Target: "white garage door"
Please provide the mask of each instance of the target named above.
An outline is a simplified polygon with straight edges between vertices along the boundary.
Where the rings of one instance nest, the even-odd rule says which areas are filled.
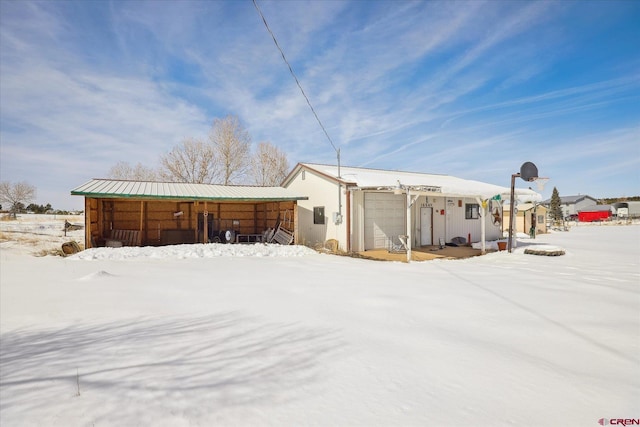
[[[405,227],[406,213],[405,206],[406,196],[387,193],[364,193],[364,210],[365,214],[364,223],[364,242],[365,250],[382,248],[387,249],[390,247],[390,239],[395,244],[399,244],[398,235],[405,235]]]

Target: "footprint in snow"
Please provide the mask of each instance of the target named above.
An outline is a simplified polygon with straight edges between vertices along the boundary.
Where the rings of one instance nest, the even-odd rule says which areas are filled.
[[[82,277],[77,280],[82,281],[92,281],[97,279],[115,277],[117,276],[115,275],[103,270],[100,271],[96,272],[95,272]]]

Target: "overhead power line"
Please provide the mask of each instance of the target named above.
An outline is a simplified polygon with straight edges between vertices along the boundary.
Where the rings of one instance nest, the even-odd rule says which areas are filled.
[[[316,119],[323,131],[329,142],[338,155],[338,160],[340,155],[339,150],[335,145],[332,140],[323,124],[306,94],[301,85],[289,62],[288,61],[274,34],[270,28],[263,14],[257,4],[256,0],[253,0],[253,3],[261,18],[267,30],[271,36],[283,59],[301,92],[314,115]]]

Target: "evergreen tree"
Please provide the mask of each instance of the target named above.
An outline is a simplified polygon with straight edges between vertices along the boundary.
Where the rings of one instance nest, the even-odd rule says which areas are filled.
[[[549,215],[551,219],[555,221],[559,221],[563,220],[563,213],[561,207],[561,201],[558,190],[554,186],[550,202],[550,206]]]

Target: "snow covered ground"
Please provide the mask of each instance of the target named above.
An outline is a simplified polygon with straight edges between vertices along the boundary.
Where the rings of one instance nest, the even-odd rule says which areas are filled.
[[[365,260],[319,254],[306,248],[257,245],[187,245],[159,248],[104,248],[88,250],[72,257],[33,257],[32,253],[72,239],[82,242],[83,230],[62,237],[63,220],[23,219],[21,223],[1,221],[0,266],[0,424],[4,426],[264,426],[430,426],[597,426],[600,418],[640,418],[640,225],[573,227],[570,231],[538,236],[534,241],[521,241],[514,253],[499,252],[463,260],[442,260],[408,264]],[[526,244],[564,248],[566,255],[558,257],[524,255]]]

